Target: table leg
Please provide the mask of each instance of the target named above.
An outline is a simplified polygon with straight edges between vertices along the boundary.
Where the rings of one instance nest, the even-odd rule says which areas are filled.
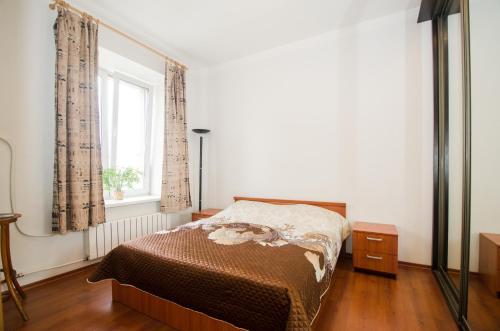
[[[13,268],[11,259],[10,242],[10,230],[9,225],[7,225],[5,231],[7,231],[6,239],[7,259],[8,257],[9,270],[10,268],[12,275]],[[24,291],[18,282],[16,277],[15,276],[11,277],[14,285],[18,292],[24,300],[26,297],[26,295]]]
[[[3,224],[0,226],[1,236],[1,257],[3,268],[5,280],[11,297],[15,303],[16,307],[18,310],[23,320],[27,321],[29,318],[25,312],[22,305],[21,301],[16,291],[12,275],[12,270],[10,265],[8,256],[9,248],[8,246],[9,242],[8,238],[9,234],[9,224]]]
[[[4,331],[4,325],[3,308],[3,302],[0,298],[0,331]]]

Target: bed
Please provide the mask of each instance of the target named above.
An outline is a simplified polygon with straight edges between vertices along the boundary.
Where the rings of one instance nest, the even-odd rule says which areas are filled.
[[[321,300],[329,288],[336,262],[341,251],[343,242],[350,233],[350,227],[345,218],[346,208],[344,203],[319,202],[235,197],[235,203],[214,216],[210,218],[188,223],[167,231],[162,231],[118,246],[105,256],[88,281],[96,282],[111,278],[113,299],[179,330],[286,330],[291,331],[310,330],[313,322],[319,311]]]

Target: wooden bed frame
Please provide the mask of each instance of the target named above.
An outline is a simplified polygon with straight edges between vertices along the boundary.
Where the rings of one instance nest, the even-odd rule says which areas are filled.
[[[210,331],[229,331],[244,330],[227,322],[213,318],[203,313],[192,310],[181,306],[171,301],[161,298],[132,286],[127,285],[123,285],[112,279],[112,296],[113,300],[129,307],[178,330],[185,331],[195,331],[199,330]],[[239,197],[234,197],[235,201],[243,200],[264,202],[274,204],[304,204],[318,206],[336,212],[345,217],[346,217],[346,203],[291,200]]]

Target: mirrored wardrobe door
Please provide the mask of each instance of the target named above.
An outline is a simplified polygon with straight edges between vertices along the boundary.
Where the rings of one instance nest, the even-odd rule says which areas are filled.
[[[475,331],[488,330],[500,330],[500,35],[500,0],[471,0],[469,4],[470,11],[471,71],[471,108],[472,158],[471,195],[470,270],[468,288],[468,298],[467,321],[470,328]]]
[[[468,248],[468,240],[464,243],[464,237],[468,237],[468,227],[464,225],[464,219],[468,219],[464,203],[468,198],[466,187],[462,183],[467,182],[466,169],[465,109],[464,104],[465,94],[464,55],[464,22],[461,10],[461,0],[423,0],[419,16],[423,19],[432,19],[433,34],[434,94],[434,187],[433,270],[439,285],[457,322],[462,322],[463,303],[462,298],[467,297],[465,293],[467,288],[464,284],[468,264],[463,259],[463,251]]]
[[[447,123],[447,158],[446,158],[448,173],[448,200],[447,204],[448,208],[447,216],[448,232],[447,273],[458,293],[460,286],[460,272],[461,256],[462,226],[463,172],[464,141],[463,136],[463,124],[462,61],[462,49],[461,20],[460,13],[456,13],[448,16],[448,106]]]

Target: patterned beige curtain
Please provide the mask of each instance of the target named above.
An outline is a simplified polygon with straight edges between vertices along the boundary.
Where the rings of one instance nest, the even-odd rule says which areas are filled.
[[[54,167],[53,212],[52,230],[56,232],[65,233],[69,230],[78,231],[87,229],[89,225],[94,226],[105,221],[103,193],[97,82],[98,62],[98,29],[97,24],[87,17],[81,17],[66,10],[59,9],[55,27],[55,34],[57,54],[56,61],[55,105],[56,113],[56,141]]]
[[[166,62],[165,85],[165,122],[162,179],[162,185],[160,206],[161,212],[177,212],[192,206],[190,193],[187,134],[186,115],[185,82],[185,73],[184,69]]]

